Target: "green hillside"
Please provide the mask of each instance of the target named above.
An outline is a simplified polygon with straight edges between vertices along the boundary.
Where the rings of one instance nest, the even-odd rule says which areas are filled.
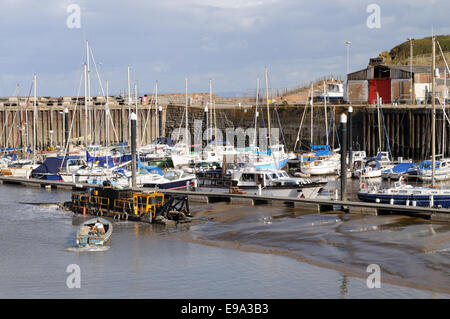
[[[410,54],[410,41],[405,41],[405,42],[393,48],[388,52],[386,51],[379,54],[386,58],[385,62],[389,64],[402,64],[404,65],[409,64]],[[413,54],[414,58],[413,63],[416,64],[429,64],[431,61],[431,37],[427,37],[422,39],[413,40]],[[447,62],[450,55],[450,35],[440,35],[436,37],[441,46],[444,53],[447,59]],[[438,45],[436,45],[436,54],[437,62],[442,62],[442,57]]]

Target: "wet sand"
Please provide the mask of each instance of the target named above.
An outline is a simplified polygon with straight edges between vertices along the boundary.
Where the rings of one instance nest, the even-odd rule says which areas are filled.
[[[203,222],[191,226],[187,232],[176,232],[172,235],[186,241],[212,246],[237,249],[244,251],[278,255],[292,258],[301,262],[338,271],[346,275],[361,278],[367,278],[366,268],[370,264],[378,264],[381,268],[381,281],[385,283],[446,294],[450,294],[450,224],[441,222],[432,222],[427,220],[405,216],[377,216],[351,215],[341,212],[324,213],[318,214],[314,211],[263,205],[254,207],[231,205],[224,203],[216,203],[209,205],[191,205],[192,214]]]

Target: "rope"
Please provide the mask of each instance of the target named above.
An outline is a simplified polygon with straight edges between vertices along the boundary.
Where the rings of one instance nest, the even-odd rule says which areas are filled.
[[[13,155],[12,153],[12,157],[13,159],[16,152],[16,150],[19,140],[19,139],[21,135],[21,130],[23,125],[24,119],[25,118],[21,118],[21,123],[18,130],[16,142],[14,148]],[[26,103],[26,108],[27,110],[29,100],[33,86],[33,83],[30,87],[30,89]],[[18,101],[18,108],[20,104],[19,98]]]
[[[380,113],[382,118],[383,124],[384,129],[387,143],[389,154],[392,161],[393,159],[391,150],[388,136],[386,126],[385,124],[383,112],[381,106],[380,108]]]

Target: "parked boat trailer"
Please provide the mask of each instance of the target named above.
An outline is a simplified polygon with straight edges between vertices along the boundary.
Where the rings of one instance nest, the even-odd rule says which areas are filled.
[[[93,189],[86,192],[73,192],[69,206],[74,213],[85,214],[89,214],[99,216],[109,216],[116,220],[137,220],[152,223],[156,217],[161,216],[166,219],[178,221],[186,217],[190,217],[189,210],[188,197],[184,195],[169,195],[158,192],[137,192],[127,189],[115,189],[111,187],[106,187],[99,189]]]

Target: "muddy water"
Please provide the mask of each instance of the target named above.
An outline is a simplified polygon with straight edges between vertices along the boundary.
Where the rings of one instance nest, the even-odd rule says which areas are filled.
[[[373,217],[340,213],[317,214],[314,210],[267,206],[246,207],[219,203],[208,205],[191,203],[192,214],[196,216],[196,223],[169,228],[133,222],[114,222],[114,231],[109,244],[103,249],[85,250],[75,248],[75,233],[80,224],[88,218],[59,210],[53,206],[36,206],[28,203],[70,201],[70,192],[0,185],[0,234],[2,241],[0,248],[0,298],[393,298],[449,298],[450,224],[433,222],[409,217],[393,216]],[[378,264],[381,268],[381,289],[369,289],[366,284],[368,264]],[[81,268],[81,288],[69,288],[67,266],[76,264]]]
[[[371,264],[380,265],[383,282],[450,294],[450,223],[434,222],[406,216],[376,216],[350,215],[342,212],[318,213],[314,210],[267,206],[248,207],[244,206],[231,206],[225,203],[196,207],[198,217],[203,216],[205,223],[190,227],[190,231],[179,235],[195,242],[226,247],[232,247],[242,250],[288,256],[299,261],[339,271],[345,274],[367,279],[367,266]]]

